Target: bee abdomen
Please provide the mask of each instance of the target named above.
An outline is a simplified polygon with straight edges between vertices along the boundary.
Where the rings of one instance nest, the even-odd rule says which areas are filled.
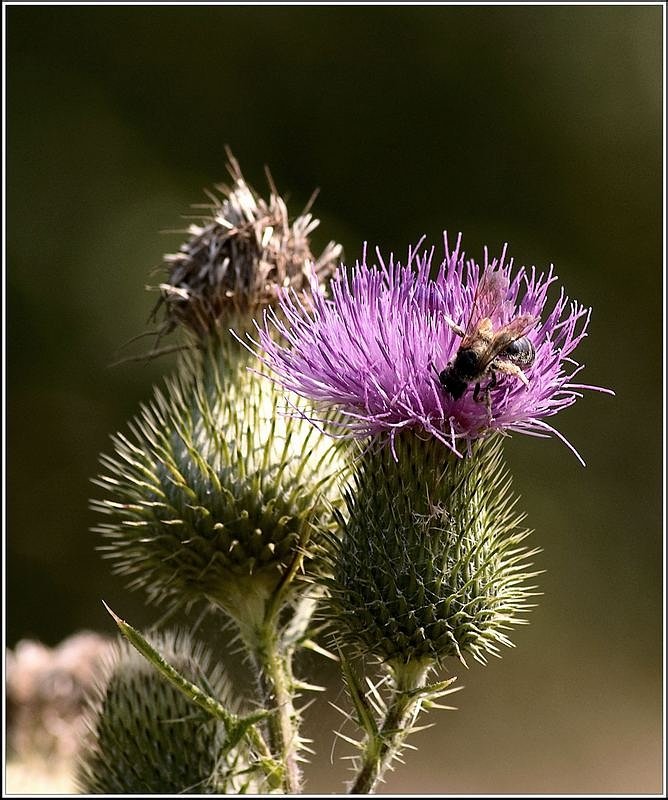
[[[499,355],[518,365],[525,366],[529,366],[534,362],[535,356],[535,349],[532,343],[528,338],[523,336],[515,340],[502,350]]]

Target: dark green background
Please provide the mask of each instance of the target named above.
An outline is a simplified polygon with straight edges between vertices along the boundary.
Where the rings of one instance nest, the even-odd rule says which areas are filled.
[[[540,555],[542,598],[529,626],[514,634],[518,647],[485,669],[473,667],[459,679],[467,689],[457,696],[458,713],[433,713],[436,729],[415,738],[420,747],[387,781],[387,792],[612,793],[659,791],[661,761],[661,234],[661,7],[9,7],[7,71],[8,173],[8,436],[7,643],[29,635],[53,643],[83,627],[112,631],[99,598],[139,625],[157,617],[109,573],[87,528],[97,520],[87,507],[98,457],[171,365],[170,360],[108,368],[121,344],[143,330],[155,297],[143,291],[151,270],[180,240],[159,230],[179,227],[190,203],[203,200],[202,188],[226,178],[224,144],[230,144],[251,183],[265,192],[264,163],[297,214],[316,185],[322,190],[315,209],[322,222],[316,245],[335,237],[353,262],[364,240],[401,253],[424,232],[438,244],[442,230],[463,231],[467,252],[479,258],[486,243],[495,254],[506,239],[518,263],[555,266],[569,294],[594,307],[590,336],[579,350],[586,381],[615,388],[616,398],[589,394],[555,421],[589,462],[584,469],[561,443],[516,436],[506,447]],[[330,730],[341,722],[321,698],[309,718],[319,755],[308,773],[311,792],[341,790],[345,762],[329,763]]]

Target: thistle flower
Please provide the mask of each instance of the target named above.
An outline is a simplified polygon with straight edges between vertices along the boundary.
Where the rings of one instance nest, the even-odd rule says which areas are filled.
[[[88,724],[92,734],[82,752],[78,774],[80,791],[90,794],[212,794],[247,791],[253,779],[249,772],[249,756],[240,743],[230,750],[226,746],[227,737],[223,723],[209,717],[169,683],[130,645],[121,640],[106,665],[96,690],[91,698]],[[214,663],[208,651],[185,635],[168,632],[151,636],[152,640],[169,662],[191,681],[208,687],[231,712],[235,712],[228,679],[219,665]]]
[[[313,281],[320,283],[334,271],[341,247],[331,241],[316,260],[310,249],[309,236],[320,223],[306,210],[291,223],[286,204],[270,180],[271,194],[267,202],[247,184],[233,155],[228,151],[228,169],[233,180],[232,186],[217,185],[200,224],[191,224],[188,230],[190,237],[180,248],[178,253],[165,255],[168,277],[160,286],[161,298],[158,305],[165,305],[164,333],[181,324],[201,338],[210,333],[220,324],[221,317],[227,319],[232,315],[243,322],[275,302],[279,289],[288,287],[300,294]]]
[[[391,442],[404,428],[434,436],[459,456],[476,440],[491,433],[516,431],[542,437],[553,434],[572,447],[545,419],[573,404],[583,389],[606,390],[573,382],[582,368],[570,357],[586,334],[591,310],[568,298],[562,289],[553,307],[548,307],[548,290],[557,280],[551,267],[547,274],[520,268],[513,277],[513,260],[508,261],[505,246],[500,257],[489,262],[486,250],[483,269],[471,259],[466,261],[460,238],[451,252],[445,235],[445,258],[431,279],[435,248],[419,253],[419,246],[410,248],[405,266],[391,256],[387,264],[377,251],[378,266],[367,263],[367,252],[352,272],[343,266],[331,282],[331,300],[314,292],[311,307],[293,293],[283,292],[280,301],[281,315],[270,309],[259,332],[264,360],[284,387],[314,401],[313,418],[323,418],[322,408],[337,407],[342,414],[341,433],[358,437],[389,435]],[[443,386],[438,376],[455,357],[462,340],[455,327],[464,328],[475,313],[476,291],[483,274],[494,274],[495,299],[478,312],[489,318],[495,330],[522,314],[541,319],[526,335],[535,351],[535,361],[526,371],[527,385],[513,376],[500,375],[496,387],[491,382],[483,391],[489,402],[479,402],[472,388],[457,400]],[[283,337],[283,343],[275,341],[277,334]]]
[[[482,268],[463,254],[460,235],[452,252],[445,235],[445,259],[437,267],[433,248],[420,252],[422,241],[409,250],[406,265],[377,253],[378,266],[367,263],[367,252],[352,271],[343,266],[330,284],[331,299],[315,292],[309,304],[292,291],[281,293],[280,310],[267,309],[259,333],[258,354],[278,384],[312,401],[311,418],[341,437],[367,440],[352,467],[352,479],[345,497],[345,514],[339,514],[340,537],[329,540],[330,574],[323,579],[329,594],[328,619],[337,642],[365,658],[380,661],[389,671],[392,696],[385,710],[368,707],[350,674],[346,680],[363,738],[355,743],[361,753],[354,792],[370,792],[403,745],[419,711],[421,697],[438,694],[444,686],[425,687],[426,675],[450,656],[464,661],[467,653],[484,663],[488,655],[500,655],[500,645],[511,645],[507,630],[523,621],[535,588],[527,583],[535,574],[528,560],[537,550],[527,550],[507,475],[501,463],[501,435],[513,431],[565,439],[545,420],[573,403],[588,386],[573,382],[581,368],[571,355],[586,334],[591,311],[561,294],[550,307],[547,290],[557,281],[552,268],[544,275],[521,267],[515,275],[504,248],[499,259],[485,259]],[[327,422],[333,408],[340,417]]]

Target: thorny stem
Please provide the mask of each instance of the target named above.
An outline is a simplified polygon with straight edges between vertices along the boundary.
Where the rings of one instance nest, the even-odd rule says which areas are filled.
[[[299,794],[302,787],[302,776],[299,764],[299,715],[294,706],[295,686],[292,670],[292,660],[294,652],[293,638],[288,635],[288,630],[280,625],[279,618],[287,586],[295,576],[304,554],[298,553],[281,581],[266,602],[263,620],[259,620],[242,635],[255,663],[262,707],[272,712],[266,721],[269,744],[273,757],[283,765],[283,791],[289,794]],[[307,614],[299,623],[305,627],[311,614]]]
[[[274,620],[269,620],[256,633],[256,640],[253,652],[258,669],[259,685],[264,708],[276,710],[267,719],[269,743],[273,756],[284,764],[284,792],[297,795],[301,790],[302,776],[298,761],[298,724],[299,718],[293,704],[294,686],[292,671],[293,648],[284,643]]]
[[[365,741],[361,767],[356,779],[349,791],[350,794],[364,794],[373,793],[377,784],[382,778],[386,769],[400,750],[420,710],[422,698],[414,690],[424,686],[430,666],[421,664],[393,664],[395,686],[382,726],[379,730],[377,736],[368,736]]]

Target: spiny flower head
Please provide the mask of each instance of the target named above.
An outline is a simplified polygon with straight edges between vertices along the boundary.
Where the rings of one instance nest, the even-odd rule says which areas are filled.
[[[320,436],[313,426],[284,412],[285,394],[253,371],[237,367],[238,344],[230,338],[228,350],[190,351],[182,357],[177,374],[167,380],[165,391],[156,389],[154,399],[130,425],[130,434],[113,436],[115,455],[101,457],[105,470],[95,482],[105,490],[106,499],[93,501],[93,507],[105,515],[108,520],[93,529],[108,541],[101,548],[117,572],[131,577],[131,588],[143,588],[151,601],[184,608],[205,600],[223,609],[240,624],[251,626],[264,615],[264,604],[301,555],[309,565],[310,542],[333,524],[330,504],[338,502],[337,480],[343,465],[330,438]]]
[[[396,438],[397,461],[387,446],[372,445],[360,456],[346,497],[346,516],[340,515],[341,534],[330,541],[331,576],[323,578],[330,593],[328,615],[333,636],[364,656],[373,656],[390,665],[424,661],[438,663],[451,656],[464,661],[466,653],[484,664],[488,655],[500,655],[500,645],[512,646],[507,630],[525,622],[524,614],[531,608],[535,587],[528,582],[537,575],[528,559],[538,551],[527,549],[524,543],[529,531],[522,527],[524,515],[516,511],[510,478],[502,460],[502,438],[498,435],[472,445],[472,454],[461,458],[445,450],[435,438],[421,439],[405,431]]]
[[[586,334],[591,310],[567,298],[562,288],[554,305],[548,306],[548,289],[557,281],[552,266],[546,274],[522,267],[513,274],[513,259],[507,260],[505,246],[500,257],[489,262],[486,249],[483,268],[461,251],[461,235],[452,251],[445,235],[445,256],[433,279],[434,251],[410,247],[405,265],[390,257],[386,263],[377,250],[378,265],[367,263],[367,252],[351,271],[343,265],[331,282],[331,299],[315,292],[307,305],[295,293],[283,292],[280,301],[281,314],[269,309],[259,333],[264,359],[282,386],[314,401],[314,418],[323,408],[336,407],[342,412],[342,433],[362,437],[387,434],[392,442],[399,431],[410,428],[437,438],[459,455],[475,440],[496,431],[517,431],[539,436],[554,434],[565,440],[545,419],[574,403],[582,389],[599,389],[573,382],[581,368],[570,356]],[[452,364],[472,323],[485,318],[484,331],[488,345],[496,332],[513,323],[523,317],[527,348],[535,353],[532,363],[511,376],[499,370],[495,380],[488,369],[466,383],[464,394],[456,398],[445,388],[442,373]],[[496,366],[481,356],[477,366]],[[484,280],[486,291],[478,291]]]
[[[212,332],[223,317],[228,319],[231,314],[248,318],[274,302],[279,289],[289,287],[299,293],[308,288],[311,280],[320,283],[334,271],[341,247],[333,242],[329,243],[319,258],[313,258],[308,237],[320,223],[306,210],[291,223],[285,202],[272,183],[269,201],[260,197],[245,181],[238,163],[228,150],[228,168],[233,181],[232,186],[217,185],[200,224],[191,224],[188,230],[190,238],[182,244],[178,253],[164,256],[169,276],[160,286],[162,295],[159,303],[165,306],[165,333],[180,324],[201,337]]]
[[[156,793],[213,794],[256,789],[249,772],[249,753],[238,746],[231,750],[227,745],[224,723],[208,717],[178,690],[166,681],[149,662],[125,641],[119,641],[109,658],[90,703],[87,723],[92,733],[82,752],[77,776],[80,790],[92,794],[151,794]],[[189,680],[210,690],[231,713],[236,712],[229,679],[207,650],[183,632],[151,633],[151,640],[168,662]]]

